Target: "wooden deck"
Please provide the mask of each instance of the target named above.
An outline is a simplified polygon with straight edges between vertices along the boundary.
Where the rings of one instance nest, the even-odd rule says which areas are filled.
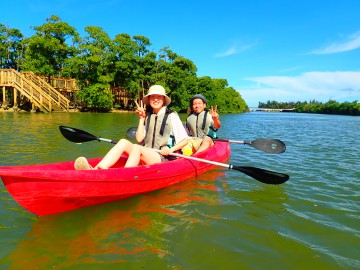
[[[3,108],[9,107],[10,103],[14,108],[18,108],[20,99],[25,98],[29,100],[32,106],[32,110],[38,109],[41,111],[50,113],[55,110],[68,111],[69,109],[70,100],[60,92],[73,92],[77,90],[75,80],[67,79],[54,79],[49,83],[42,77],[38,76],[31,72],[24,72],[20,73],[13,69],[0,69],[0,87],[2,91],[2,104]],[[57,90],[51,84],[60,85]]]
[[[77,103],[75,95],[76,91],[80,90],[75,79],[40,76],[37,75],[32,72],[18,72],[13,69],[0,69],[0,108],[8,109],[10,106],[15,110],[26,101],[31,103],[31,110],[35,111],[38,109],[43,112],[62,111],[68,111],[70,106],[75,107],[82,105]],[[111,90],[114,97],[114,105],[118,105],[122,109],[131,109],[133,98],[125,88],[113,86],[112,85]]]

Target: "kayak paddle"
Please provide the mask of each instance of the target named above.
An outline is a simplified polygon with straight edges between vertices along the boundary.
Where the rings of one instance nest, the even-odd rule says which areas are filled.
[[[289,179],[289,176],[285,174],[266,170],[254,167],[244,166],[240,166],[229,164],[217,162],[190,156],[182,155],[183,154],[170,153],[169,155],[177,157],[181,157],[187,159],[210,164],[227,168],[230,170],[234,170],[239,171],[263,183],[268,184],[281,184],[285,182]],[[105,138],[97,137],[89,133],[82,130],[70,127],[64,126],[59,126],[60,131],[65,138],[72,142],[79,143],[91,141],[102,141],[114,144],[118,143],[117,141]],[[152,149],[157,152],[160,152],[160,150]]]
[[[65,138],[72,142],[79,143],[81,143],[95,140],[108,142],[114,144],[118,143],[117,142],[117,141],[99,137],[97,137],[85,131],[78,129],[70,127],[64,126],[59,126],[60,131]]]
[[[239,141],[226,139],[212,139],[215,141],[222,141],[232,143],[248,145],[254,148],[270,154],[280,154],[286,151],[286,147],[285,143],[280,140],[276,139],[271,139],[261,138],[259,139],[243,141]],[[133,127],[129,129],[128,130],[126,134],[127,138],[134,139],[135,139],[137,128]]]

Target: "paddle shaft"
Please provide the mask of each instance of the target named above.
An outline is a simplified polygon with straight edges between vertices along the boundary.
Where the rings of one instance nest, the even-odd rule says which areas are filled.
[[[230,169],[234,166],[231,164],[226,164],[218,162],[207,160],[190,156],[174,153],[169,153],[170,156],[181,157],[187,159],[196,161],[200,162],[204,162],[210,164],[223,167]],[[96,137],[96,140],[110,143],[115,144],[117,143],[117,141],[100,137]],[[160,153],[161,151],[157,149],[149,148],[150,149],[156,152]]]
[[[230,169],[234,166],[230,164],[228,164],[222,163],[209,160],[207,160],[190,156],[180,154],[176,153],[169,153],[169,155],[177,157],[179,157],[195,161],[206,163],[218,166],[224,167]],[[150,148],[153,150],[159,153],[162,152],[159,150]]]
[[[232,143],[239,144],[250,144],[249,141],[241,141],[226,139],[216,138],[212,140],[216,141],[220,141]]]
[[[212,138],[212,140],[217,141],[222,141],[232,143],[247,145],[264,152],[272,154],[280,154],[286,151],[286,147],[285,143],[277,139],[263,138],[252,140],[239,141],[226,139]],[[127,138],[134,139],[136,138],[136,134],[137,128],[133,127],[129,129],[128,130],[126,134]]]
[[[231,164],[222,163],[200,158],[183,155],[175,153],[170,153],[169,155],[182,158],[196,161],[210,164],[223,167],[230,169],[239,171],[261,182],[268,184],[280,184],[285,182],[289,179],[288,175],[276,172],[265,170],[259,168],[253,167],[235,166]],[[97,137],[87,132],[74,128],[64,126],[60,126],[59,128],[63,136],[70,141],[78,143],[92,141],[96,140],[116,144],[117,141],[105,138]],[[149,148],[159,153],[161,153],[161,151],[157,149]]]
[[[97,140],[100,141],[111,143],[113,144],[117,144],[118,142],[119,141],[104,138],[98,137],[97,136]]]

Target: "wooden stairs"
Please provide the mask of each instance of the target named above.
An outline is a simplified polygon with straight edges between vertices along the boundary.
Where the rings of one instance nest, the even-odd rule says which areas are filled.
[[[69,109],[70,100],[69,100],[44,80],[38,76],[31,72],[24,72],[20,73],[13,69],[0,69],[0,87],[10,87],[14,89],[14,103],[16,103],[17,95],[18,91],[22,95],[29,99],[32,104],[37,107],[42,111],[50,113],[55,110],[68,111]]]

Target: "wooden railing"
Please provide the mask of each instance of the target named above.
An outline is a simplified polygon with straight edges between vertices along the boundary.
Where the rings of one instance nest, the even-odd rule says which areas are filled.
[[[68,111],[70,102],[67,98],[63,96],[60,92],[55,89],[43,79],[40,77],[31,72],[23,72],[20,74],[23,74],[27,79],[31,81],[42,89],[42,91],[48,94],[53,102],[58,105],[61,109]]]
[[[69,107],[70,101],[59,92],[50,85],[44,80],[38,76],[31,72],[20,73],[13,69],[0,69],[0,86],[12,87],[30,100],[30,102],[37,106],[41,110],[45,112],[53,112],[53,105],[56,104],[60,110],[64,110],[68,111]]]
[[[47,112],[52,112],[52,104],[50,96],[42,91],[42,89],[26,78],[18,72],[13,69],[2,69],[0,76],[0,84],[3,86],[14,87],[18,91],[29,99],[31,103],[33,103],[41,110]]]
[[[77,84],[76,79],[65,78],[61,78],[50,76],[52,77],[44,76],[39,76],[39,77],[47,82],[54,88],[58,91],[61,92],[74,92],[78,90],[79,90],[79,88]]]

